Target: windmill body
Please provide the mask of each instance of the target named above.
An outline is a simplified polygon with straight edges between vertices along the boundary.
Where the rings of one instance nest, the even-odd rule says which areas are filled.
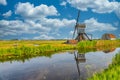
[[[86,25],[84,24],[78,24],[76,25],[77,33],[77,37],[75,39],[79,41],[86,40],[90,40],[90,39],[85,32]]]
[[[85,24],[77,24],[77,34],[84,33],[85,33],[85,28],[86,28]]]
[[[85,31],[86,26],[87,25],[78,23],[79,21],[80,11],[78,11],[78,15],[76,20],[76,24],[74,28],[73,37],[73,39],[71,40],[67,40],[67,42],[65,43],[71,44],[75,44],[80,41],[85,40],[90,40],[91,42],[92,36],[91,34],[91,39],[89,38]],[[75,35],[75,34],[77,34],[76,38]],[[74,37],[75,37],[75,38],[74,39]]]
[[[75,34],[77,31],[77,37],[74,39],[77,40],[79,43],[79,41],[86,40],[91,40],[85,32],[86,25],[84,24],[82,24],[78,23],[80,12],[79,10],[78,12],[78,16],[76,20],[76,23],[73,35],[73,39]]]

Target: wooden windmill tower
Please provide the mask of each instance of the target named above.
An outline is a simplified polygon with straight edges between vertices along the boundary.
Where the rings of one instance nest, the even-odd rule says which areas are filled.
[[[91,42],[91,40],[85,32],[86,25],[84,24],[82,24],[78,23],[80,14],[80,10],[79,9],[78,14],[76,21],[76,24],[74,30],[73,37],[73,39],[77,30],[77,37],[75,39],[79,41],[86,40],[90,40]]]

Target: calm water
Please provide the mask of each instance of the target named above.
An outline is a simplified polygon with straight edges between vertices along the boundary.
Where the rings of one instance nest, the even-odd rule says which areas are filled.
[[[45,56],[33,58],[24,62],[25,63],[21,62],[13,61],[11,63],[9,62],[0,63],[0,80],[85,80],[89,77],[92,76],[93,73],[98,72],[108,67],[108,66],[111,62],[114,55],[120,51],[120,48],[118,48],[111,52],[107,51],[102,52],[104,51],[89,52],[84,55],[80,53],[79,52],[79,55],[77,51],[71,51],[59,53],[54,54],[50,57],[45,57]],[[105,53],[106,52],[108,53]]]

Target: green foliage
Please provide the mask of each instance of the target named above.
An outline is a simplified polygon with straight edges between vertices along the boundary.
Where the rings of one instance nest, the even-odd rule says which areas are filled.
[[[118,65],[120,66],[120,52],[118,55],[117,53],[114,59],[113,57],[113,61],[111,65],[111,66]]]

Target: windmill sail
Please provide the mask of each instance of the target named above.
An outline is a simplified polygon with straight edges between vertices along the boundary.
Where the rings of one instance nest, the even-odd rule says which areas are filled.
[[[73,38],[74,38],[77,27],[77,26],[79,19],[80,13],[80,9],[78,12],[77,20],[76,18],[76,23],[73,34]]]

